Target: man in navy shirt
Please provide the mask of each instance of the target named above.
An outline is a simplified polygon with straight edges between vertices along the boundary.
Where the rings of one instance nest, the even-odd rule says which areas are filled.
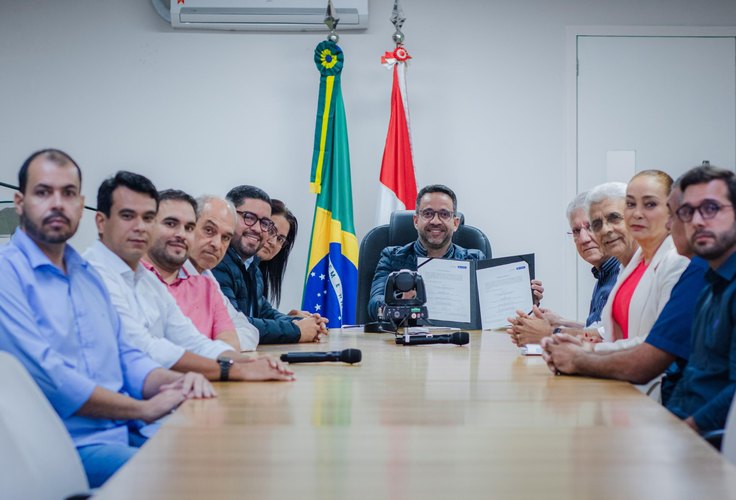
[[[668,409],[681,418],[696,431],[705,432],[725,427],[726,420],[736,387],[736,300],[736,219],[734,212],[736,205],[736,176],[734,172],[702,165],[691,170],[682,177],[683,203],[677,210],[677,217],[684,223],[686,232],[695,253],[707,261],[709,266],[706,276],[708,284],[698,300],[696,317],[692,329],[692,350],[688,364],[667,405]]]
[[[630,349],[612,352],[597,353],[587,349],[578,337],[562,334],[543,339],[544,357],[553,373],[575,374],[624,380],[637,384],[646,384],[662,373],[676,360],[683,365],[690,355],[690,330],[694,317],[697,298],[705,285],[704,275],[706,266],[703,260],[694,257],[673,288],[669,300],[660,314],[644,342]],[[685,224],[675,217],[671,216],[671,233],[678,253],[689,258],[693,258],[693,251],[685,232]],[[683,192],[675,185],[668,200],[671,215],[679,207]],[[667,393],[667,383],[663,382],[663,393]]]

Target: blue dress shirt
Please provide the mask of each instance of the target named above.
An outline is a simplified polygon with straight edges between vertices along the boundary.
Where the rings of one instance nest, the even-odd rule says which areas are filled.
[[[74,249],[66,245],[64,256],[66,274],[49,260],[26,234],[19,228],[8,244],[0,248],[0,274],[2,281],[0,288],[0,349],[11,353],[22,362],[64,422],[77,447],[94,444],[128,444],[127,422],[83,417],[75,414],[90,397],[96,386],[140,399],[145,378],[157,365],[140,351],[129,344],[121,328],[118,316],[110,301],[108,293],[99,275]]]
[[[667,408],[681,418],[692,416],[701,432],[724,428],[736,387],[736,291],[736,252],[716,270],[709,269],[706,274],[708,284],[698,299],[691,337],[692,351],[687,365],[667,404]]]
[[[600,269],[593,267],[591,271],[597,281],[593,290],[588,317],[586,321],[586,327],[601,320],[601,314],[606,304],[611,291],[615,284],[621,267],[619,261],[614,257],[610,257],[601,265]]]

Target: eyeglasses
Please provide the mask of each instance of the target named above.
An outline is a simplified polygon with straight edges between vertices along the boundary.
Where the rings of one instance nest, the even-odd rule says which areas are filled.
[[[255,222],[260,222],[260,226],[261,230],[267,232],[271,236],[276,235],[277,229],[275,225],[271,219],[264,217],[259,219],[256,213],[248,211],[236,211],[242,218],[245,224],[249,227],[251,227],[257,223]]]
[[[287,243],[288,239],[287,237],[280,234],[275,234],[270,236],[270,242],[274,242],[280,246],[284,246]]]
[[[711,200],[704,200],[699,206],[695,207],[689,204],[685,204],[678,208],[675,212],[678,218],[683,222],[688,223],[692,221],[695,211],[698,212],[703,220],[709,220],[714,218],[721,209],[731,207],[733,205],[723,205]]]
[[[606,222],[610,225],[616,225],[620,223],[624,220],[623,216],[619,213],[615,212],[610,213],[605,215],[604,218]],[[603,227],[603,219],[597,218],[590,222],[590,227],[593,232],[600,232]]]
[[[430,208],[426,208],[426,209],[419,211],[418,214],[424,221],[428,222],[434,219],[435,215],[437,215],[441,221],[446,222],[450,221],[455,215],[454,212],[444,209],[437,211]]]
[[[572,236],[573,238],[577,240],[580,236],[582,231],[584,230],[589,233],[590,233],[591,229],[590,225],[591,224],[587,223],[584,225],[579,227],[575,227],[571,229],[573,230],[567,232],[567,234]]]

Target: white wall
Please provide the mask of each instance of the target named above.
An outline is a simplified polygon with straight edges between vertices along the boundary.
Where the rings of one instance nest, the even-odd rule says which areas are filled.
[[[283,310],[299,304],[314,202],[308,187],[319,75],[312,61],[314,47],[324,35],[296,33],[175,32],[156,15],[148,0],[0,0],[0,180],[14,182],[18,166],[31,150],[51,146],[66,150],[81,164],[85,176],[83,190],[92,206],[99,181],[118,169],[131,169],[149,176],[159,188],[178,187],[196,195],[206,192],[221,194],[240,182],[255,184],[287,202],[301,222],[301,230],[288,272]],[[570,314],[575,302],[562,296],[575,271],[563,265],[572,250],[564,216],[566,192],[574,192],[575,178],[566,178],[565,137],[565,27],[571,25],[736,26],[736,2],[677,0],[468,0],[464,1],[404,0],[406,45],[413,58],[408,79],[418,184],[442,182],[455,188],[469,223],[481,227],[491,239],[496,256],[535,251],[538,275],[546,285],[546,305]],[[389,112],[390,73],[380,65],[380,56],[391,47],[390,0],[370,0],[370,28],[364,33],[342,33],[341,45],[346,54],[343,88],[351,142],[355,219],[359,239],[373,226],[378,177]],[[90,212],[75,243],[82,248],[95,238]],[[10,192],[0,187],[0,199],[8,199]]]

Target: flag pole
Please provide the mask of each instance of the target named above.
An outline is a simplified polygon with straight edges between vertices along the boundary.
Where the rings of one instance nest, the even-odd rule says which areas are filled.
[[[395,47],[393,51],[384,53],[380,61],[386,68],[392,70],[393,77],[389,123],[379,179],[379,201],[377,209],[377,224],[388,224],[392,211],[413,209],[417,192],[409,118],[408,99],[405,80],[407,61],[411,59],[404,45],[405,36],[402,30],[406,18],[401,7],[399,0],[394,0],[392,13],[389,19],[393,25],[395,30],[392,36]]]

